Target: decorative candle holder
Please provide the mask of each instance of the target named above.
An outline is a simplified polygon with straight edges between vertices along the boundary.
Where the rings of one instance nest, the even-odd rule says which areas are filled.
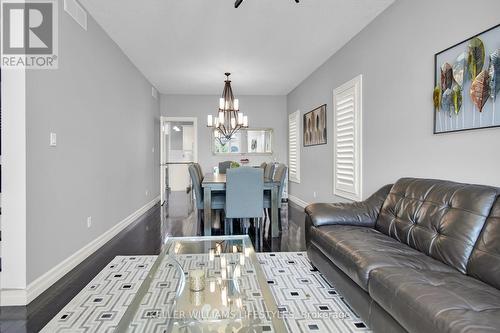
[[[197,307],[202,305],[203,303],[204,305],[204,293],[199,291],[191,291],[190,296],[191,305],[192,304]]]
[[[216,282],[214,281],[210,281],[210,285],[209,283],[210,288],[210,292],[213,293],[215,292],[216,288]]]
[[[195,292],[204,290],[205,286],[205,274],[204,270],[193,270],[189,272],[189,286],[191,291],[195,291]]]
[[[241,269],[239,265],[237,265],[234,270],[233,273],[233,279],[239,279],[241,276]]]

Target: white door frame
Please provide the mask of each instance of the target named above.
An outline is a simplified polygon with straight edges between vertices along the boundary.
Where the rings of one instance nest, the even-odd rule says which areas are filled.
[[[194,132],[194,141],[193,158],[194,162],[198,162],[198,134],[197,117],[171,117],[161,116],[160,119],[160,183],[161,181],[160,187],[161,205],[165,202],[164,192],[165,194],[165,166],[162,164],[165,158],[164,154],[165,150],[165,143],[164,126],[165,122],[193,122]]]

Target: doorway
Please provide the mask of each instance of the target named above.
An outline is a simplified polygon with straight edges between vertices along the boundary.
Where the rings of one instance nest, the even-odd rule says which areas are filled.
[[[161,117],[160,136],[161,185],[161,204],[163,205],[175,200],[176,204],[169,207],[169,213],[183,215],[190,209],[192,195],[191,190],[191,183],[188,168],[190,163],[197,162],[198,158],[197,143],[197,118],[191,117]],[[174,212],[177,208],[180,212]]]

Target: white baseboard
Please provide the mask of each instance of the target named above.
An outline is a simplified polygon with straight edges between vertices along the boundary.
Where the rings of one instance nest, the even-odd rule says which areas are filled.
[[[301,199],[290,194],[288,196],[288,200],[298,205],[303,208],[304,208],[310,204],[306,202]]]
[[[27,304],[26,289],[3,289],[1,290],[0,291],[0,306],[20,306],[25,305]]]
[[[27,305],[61,278],[114,237],[120,232],[155,205],[160,200],[159,196],[154,199],[124,219],[100,236],[95,239],[66,259],[29,284],[26,289],[6,290],[1,290],[0,305],[5,306]]]

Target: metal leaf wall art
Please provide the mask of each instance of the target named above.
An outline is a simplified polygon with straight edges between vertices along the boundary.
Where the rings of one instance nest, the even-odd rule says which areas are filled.
[[[453,73],[452,66],[448,63],[444,63],[441,68],[441,87],[442,91],[446,91],[446,89],[448,89],[452,87],[453,81]]]
[[[442,96],[442,98],[441,107],[443,111],[447,111],[450,112],[450,117],[451,115],[451,114],[453,103],[453,91],[449,88],[445,90]]]
[[[468,46],[468,67],[471,80],[474,80],[478,74],[482,71],[484,65],[485,55],[485,48],[483,43],[481,39],[477,37],[473,37]]]
[[[444,49],[435,54],[434,65],[434,86],[432,95],[434,112],[434,134],[494,127],[500,127],[500,108],[495,105],[500,96],[500,24]]]
[[[456,83],[462,88],[464,84],[465,78],[465,74],[467,66],[467,56],[465,52],[462,52],[456,59],[452,67],[453,77]]]
[[[489,83],[489,74],[487,70],[482,70],[477,76],[472,83],[470,90],[470,95],[474,104],[478,109],[480,113],[489,97],[489,92],[490,88]]]
[[[442,91],[440,86],[436,86],[433,93],[433,97],[434,107],[436,112],[439,112],[441,108],[442,92]]]
[[[463,96],[462,98],[462,92],[461,88],[457,85],[455,85],[452,90],[452,95],[453,111],[457,114],[460,112],[462,105]]]
[[[488,73],[490,78],[490,96],[494,102],[496,99],[497,95],[500,90],[500,49],[498,49],[490,55],[490,61]]]

